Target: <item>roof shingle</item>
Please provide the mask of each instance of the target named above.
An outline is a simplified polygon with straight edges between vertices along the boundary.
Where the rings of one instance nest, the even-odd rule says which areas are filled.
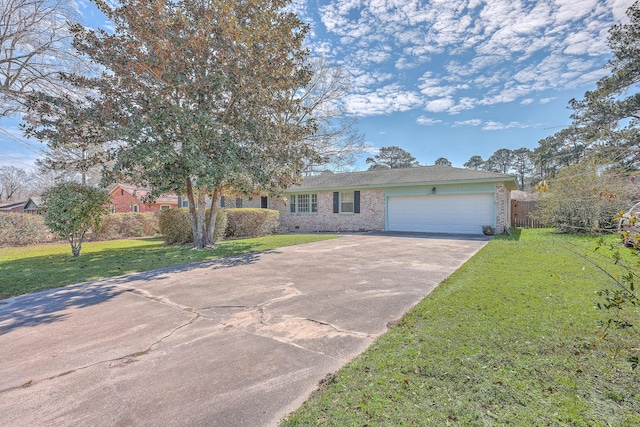
[[[517,187],[516,176],[494,172],[479,171],[448,166],[437,166],[427,166],[397,169],[391,169],[344,173],[324,173],[320,175],[305,177],[301,185],[292,187],[290,191],[350,188],[364,188],[424,184],[428,185],[469,181],[492,182],[505,182],[508,187]]]

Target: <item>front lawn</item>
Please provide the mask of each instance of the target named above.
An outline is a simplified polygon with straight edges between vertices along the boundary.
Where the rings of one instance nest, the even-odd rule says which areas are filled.
[[[0,299],[97,279],[179,265],[254,252],[261,252],[281,247],[323,240],[335,237],[327,235],[294,234],[268,236],[260,238],[226,241],[217,243],[213,249],[203,250],[193,250],[187,246],[165,246],[161,238],[148,238],[94,242],[84,242],[80,258],[72,258],[69,244],[58,244],[5,248],[0,248]]]
[[[300,408],[283,422],[282,426],[476,426],[499,425],[540,426],[640,426],[640,368],[633,372],[624,354],[615,354],[615,347],[598,339],[596,322],[607,314],[594,309],[595,292],[609,283],[599,271],[574,252],[578,249],[593,254],[596,238],[558,235],[546,230],[517,230],[514,238],[497,237],[420,303],[366,351],[341,370]],[[623,338],[626,344],[638,346],[638,334]]]

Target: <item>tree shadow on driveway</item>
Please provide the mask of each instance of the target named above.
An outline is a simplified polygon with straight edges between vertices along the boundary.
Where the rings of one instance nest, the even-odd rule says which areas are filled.
[[[24,327],[30,327],[64,320],[69,316],[68,309],[81,308],[102,303],[126,292],[133,291],[125,285],[133,281],[151,281],[161,279],[170,273],[186,272],[198,269],[204,269],[215,270],[253,264],[258,261],[262,253],[278,253],[274,250],[263,252],[251,253],[208,261],[199,262],[137,273],[69,286],[11,298],[0,301],[0,336],[13,330]]]
[[[101,303],[126,291],[113,286],[71,286],[64,288],[31,294],[0,301],[0,335],[6,334],[12,330],[24,327],[29,327],[56,321],[64,320],[68,315],[65,311],[71,308],[79,308]]]

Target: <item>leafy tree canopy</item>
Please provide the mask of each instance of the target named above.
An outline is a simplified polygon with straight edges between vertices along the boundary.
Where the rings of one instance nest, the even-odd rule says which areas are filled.
[[[483,168],[486,170],[504,173],[508,173],[511,168],[513,161],[513,151],[505,148],[498,150],[491,155],[484,164]]]
[[[435,163],[433,164],[440,166],[452,166],[452,163],[447,159],[443,157],[436,159]]]
[[[69,180],[75,180],[77,174],[82,185],[90,183],[95,186],[99,185],[102,170],[110,161],[109,147],[118,147],[112,140],[117,137],[104,126],[104,114],[100,114],[100,107],[91,96],[82,97],[66,95],[58,96],[38,92],[30,96],[26,104],[30,112],[29,119],[21,126],[25,134],[48,144],[43,157],[35,162],[42,171],[51,171],[64,176]]]
[[[42,202],[46,210],[45,223],[52,231],[70,243],[73,256],[79,257],[84,237],[87,231],[100,225],[102,218],[108,211],[107,204],[111,202],[111,196],[104,190],[90,187],[75,183],[63,183],[50,188],[42,194]]]
[[[389,169],[400,168],[415,167],[420,166],[419,162],[407,151],[397,146],[381,147],[378,153],[372,158],[370,157],[366,159],[366,163],[370,165],[369,170]]]
[[[473,155],[468,161],[464,163],[463,167],[470,169],[477,170],[482,168],[484,164],[484,161],[481,156],[477,155]]]
[[[195,246],[201,248],[212,244],[217,202],[224,188],[231,187],[239,191],[276,193],[297,182],[305,163],[314,158],[315,153],[304,140],[316,130],[314,119],[300,120],[306,111],[298,94],[311,78],[307,49],[302,46],[308,28],[292,13],[284,12],[289,0],[269,0],[250,2],[239,0],[215,0],[208,2],[197,0],[164,1],[122,0],[114,10],[102,0],[95,0],[96,5],[114,23],[114,31],[93,30],[77,25],[72,26],[75,48],[106,70],[98,79],[72,75],[67,78],[75,86],[96,94],[95,104],[82,114],[91,113],[90,122],[99,126],[103,139],[116,142],[114,165],[106,177],[111,181],[125,179],[151,188],[151,199],[169,191],[187,195],[190,203]],[[210,198],[214,207],[209,220],[205,222],[205,207]]]
[[[525,190],[525,180],[534,169],[531,161],[531,157],[532,151],[525,147],[513,150],[513,158],[512,169],[515,173],[517,177],[519,182],[519,186],[520,190]]]

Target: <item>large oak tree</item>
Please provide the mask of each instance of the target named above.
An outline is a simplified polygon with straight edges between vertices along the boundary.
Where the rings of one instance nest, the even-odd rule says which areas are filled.
[[[124,178],[151,188],[151,198],[166,192],[178,192],[188,196],[194,234],[194,246],[200,248],[213,244],[213,231],[219,198],[224,188],[233,186],[234,190],[275,193],[298,181],[305,162],[315,155],[304,141],[315,129],[313,120],[297,120],[306,112],[297,94],[308,82],[311,74],[308,62],[308,51],[302,46],[308,28],[292,13],[283,11],[289,0],[157,0],[153,1],[123,0],[120,7],[112,9],[103,0],[95,0],[96,5],[114,24],[115,31],[91,30],[78,25],[72,27],[75,37],[74,45],[81,52],[106,69],[99,78],[68,77],[73,84],[99,93],[96,112],[107,134],[118,142],[114,166],[109,176],[112,180]],[[207,200],[211,200],[212,212],[207,222],[205,211]]]

